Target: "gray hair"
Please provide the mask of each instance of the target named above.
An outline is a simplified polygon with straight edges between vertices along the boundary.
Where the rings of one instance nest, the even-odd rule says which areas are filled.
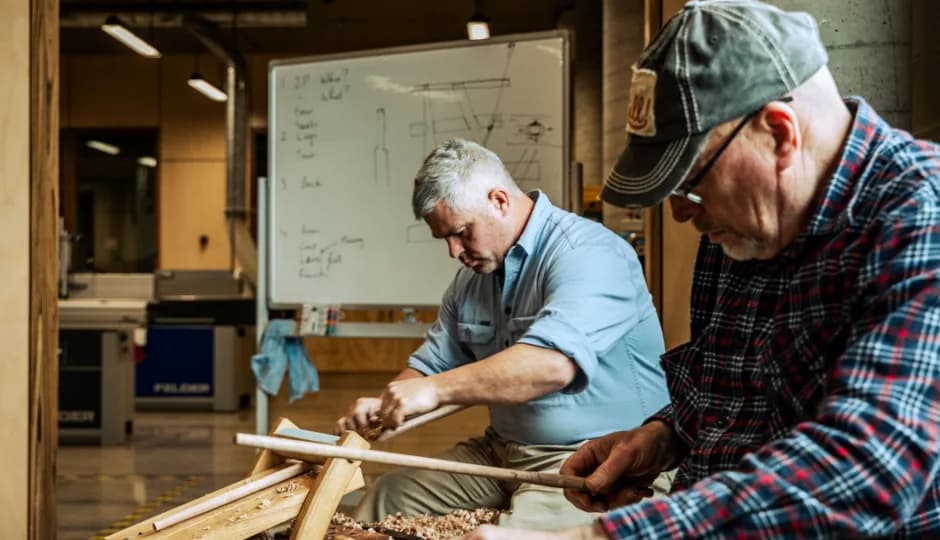
[[[442,200],[450,208],[456,210],[467,210],[483,203],[490,190],[500,186],[513,195],[522,194],[498,156],[493,152],[477,143],[463,139],[456,138],[447,141],[437,147],[427,156],[415,177],[412,201],[413,211],[416,219],[422,219],[433,211]]]

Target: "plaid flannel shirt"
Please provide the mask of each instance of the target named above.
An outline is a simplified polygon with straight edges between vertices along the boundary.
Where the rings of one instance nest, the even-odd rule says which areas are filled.
[[[688,451],[681,462],[672,495],[611,511],[600,520],[612,538],[808,538],[882,536],[940,538],[940,148],[887,125],[862,99],[850,99],[855,121],[822,203],[804,232],[773,260],[736,262],[724,256],[719,246],[702,239],[692,287],[691,341],[663,355],[672,403],[655,417],[670,423]]]

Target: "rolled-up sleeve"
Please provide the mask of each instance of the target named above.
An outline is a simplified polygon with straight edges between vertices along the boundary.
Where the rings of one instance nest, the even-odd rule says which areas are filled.
[[[587,245],[572,249],[556,258],[547,272],[545,302],[535,319],[517,342],[557,350],[575,362],[579,369],[578,375],[564,391],[574,394],[586,388],[598,364],[598,355],[607,351],[646,314],[640,309],[639,294],[647,294],[645,288],[641,291],[636,287],[635,277],[630,275],[628,260],[621,251],[602,245]]]
[[[456,331],[457,284],[455,279],[444,293],[441,306],[436,320],[426,334],[424,343],[409,357],[408,366],[426,375],[431,375],[443,372],[470,361],[469,357],[454,338]]]

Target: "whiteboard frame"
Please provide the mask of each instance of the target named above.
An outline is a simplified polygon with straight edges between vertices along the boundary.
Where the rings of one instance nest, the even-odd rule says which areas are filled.
[[[268,178],[275,178],[275,147],[276,138],[270,135],[276,132],[276,116],[275,105],[270,97],[276,94],[274,70],[281,67],[320,62],[374,57],[384,55],[431,51],[558,38],[562,39],[562,168],[562,200],[560,206],[567,209],[572,207],[570,188],[571,160],[571,113],[573,105],[571,99],[570,33],[566,30],[547,31],[506,35],[482,40],[459,40],[317,55],[269,61],[268,74]],[[434,309],[439,305],[411,304],[392,305],[388,304],[342,304],[347,309],[394,309],[401,308]],[[269,296],[273,288],[271,282],[265,282],[264,304],[271,309],[298,309],[305,302],[273,302]],[[271,244],[266,237],[263,264],[259,265],[259,271],[263,271],[266,279],[273,279],[273,258],[269,252]],[[269,191],[265,195],[265,205],[271,205],[273,200],[271,192],[276,182],[266,182]],[[266,219],[273,219],[274,212],[267,206],[263,213]],[[273,228],[270,223],[265,223],[266,234],[271,234]]]

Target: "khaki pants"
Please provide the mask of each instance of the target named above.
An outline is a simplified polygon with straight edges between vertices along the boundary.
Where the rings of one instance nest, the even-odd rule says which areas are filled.
[[[458,509],[472,509],[486,507],[505,510],[499,520],[499,525],[535,530],[547,530],[573,527],[593,522],[597,515],[579,510],[566,500],[561,489],[516,482],[502,481],[481,477],[423,470],[401,469],[380,477],[364,496],[354,515],[358,521],[375,522],[390,514],[400,512],[404,515],[443,515]],[[561,465],[579,445],[523,445],[505,441],[488,428],[484,436],[465,441],[437,456],[442,459],[521,470],[557,473]],[[658,495],[668,493],[673,472],[660,474],[653,486]]]

